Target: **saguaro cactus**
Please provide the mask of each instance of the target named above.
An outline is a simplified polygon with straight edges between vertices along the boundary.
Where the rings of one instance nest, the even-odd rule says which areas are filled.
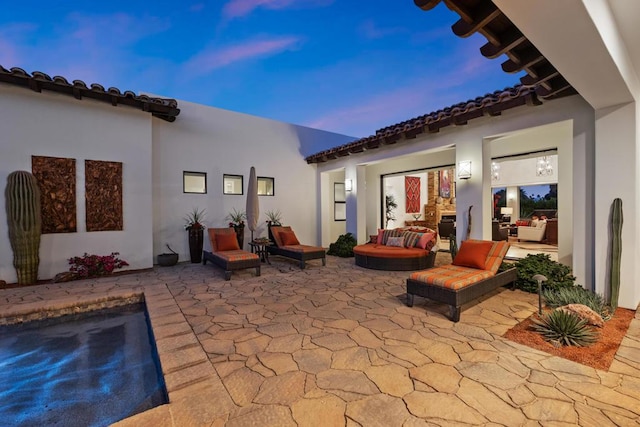
[[[621,252],[622,248],[622,242],[621,244],[622,234],[623,217],[622,208],[622,200],[619,198],[615,198],[612,204],[611,211],[611,228],[612,238],[611,242],[610,269],[609,285],[610,305],[614,311],[617,308],[619,295],[620,281]]]
[[[27,284],[36,283],[39,263],[39,251],[41,232],[41,220],[40,193],[36,178],[28,171],[16,171],[9,174],[5,191],[5,199],[9,237],[14,256],[14,266],[17,272],[18,284]]]

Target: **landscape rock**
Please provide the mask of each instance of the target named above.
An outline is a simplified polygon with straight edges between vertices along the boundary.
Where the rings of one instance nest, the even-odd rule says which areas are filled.
[[[569,304],[558,308],[555,310],[560,310],[577,315],[580,318],[586,321],[590,325],[598,327],[604,327],[604,322],[601,316],[593,310],[585,305],[581,304]]]

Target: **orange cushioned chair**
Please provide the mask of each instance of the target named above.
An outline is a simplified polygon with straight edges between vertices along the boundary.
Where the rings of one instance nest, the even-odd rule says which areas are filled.
[[[203,257],[202,261],[203,265],[209,261],[221,267],[225,270],[225,280],[230,280],[231,274],[233,270],[251,268],[255,268],[256,276],[260,276],[260,259],[258,255],[241,249],[238,244],[236,234],[234,228],[209,228],[208,233],[211,244],[212,252],[203,251]]]
[[[304,269],[306,265],[306,261],[314,259],[321,259],[324,267],[326,264],[326,253],[323,247],[319,247],[300,244],[291,227],[287,226],[272,226],[271,231],[275,244],[267,247],[269,254],[278,255],[299,261],[300,269]]]
[[[515,282],[517,275],[515,267],[498,273],[498,270],[509,248],[509,243],[505,241],[498,241],[494,242],[478,240],[463,241],[459,251],[452,264],[437,267],[412,273],[407,281],[407,305],[412,308],[415,294],[450,306],[450,317],[453,322],[458,322],[460,318],[460,307],[499,287]]]

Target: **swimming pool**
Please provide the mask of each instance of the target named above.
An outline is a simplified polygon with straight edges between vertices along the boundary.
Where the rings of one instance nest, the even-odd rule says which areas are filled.
[[[107,309],[8,326],[0,326],[0,419],[5,425],[36,426],[105,426],[169,401],[144,303],[138,303]]]

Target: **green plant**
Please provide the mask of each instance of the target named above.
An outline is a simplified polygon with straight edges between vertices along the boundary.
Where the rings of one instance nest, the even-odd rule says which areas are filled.
[[[597,340],[597,333],[587,325],[586,321],[571,313],[560,310],[554,310],[544,315],[540,320],[534,320],[533,328],[542,335],[545,340],[554,343],[565,346],[587,346]]]
[[[103,256],[85,254],[81,257],[73,257],[68,260],[70,265],[70,272],[71,272],[82,278],[97,277],[111,274],[116,269],[129,265],[127,262],[118,258],[119,253],[114,251],[111,255]]]
[[[571,275],[571,269],[567,266],[552,260],[549,255],[540,253],[538,254],[529,254],[515,263],[517,270],[517,279],[515,283],[515,287],[531,293],[537,293],[537,281],[533,279],[534,275],[539,274],[544,275],[548,280],[544,283],[545,289],[555,289],[563,287],[573,287],[575,284],[575,277]]]
[[[204,228],[204,225],[202,224],[205,214],[206,210],[200,210],[197,208],[193,208],[191,212],[184,218],[186,222],[185,225],[185,229],[189,230],[190,229],[197,229]]]
[[[609,287],[610,305],[613,311],[617,308],[619,296],[621,255],[622,245],[621,241],[622,237],[623,214],[622,211],[622,202],[620,198],[615,198],[612,204],[611,211],[611,230],[612,236],[611,243]]]
[[[16,270],[18,285],[37,283],[39,261],[39,252],[41,233],[41,218],[40,191],[35,177],[27,171],[16,171],[8,174],[5,192],[5,199],[9,239],[13,253],[13,265]]]
[[[385,228],[387,228],[389,222],[391,221],[395,221],[395,217],[393,213],[394,211],[398,206],[393,195],[386,195],[385,198]]]
[[[329,249],[327,252],[328,255],[333,255],[341,257],[354,257],[353,247],[357,245],[357,241],[351,233],[347,233],[338,237],[335,243],[330,244]]]
[[[587,306],[600,315],[605,319],[610,318],[610,313],[606,305],[603,297],[599,294],[595,293],[576,285],[571,287],[563,287],[555,289],[543,289],[543,296],[546,306],[554,308],[570,304],[581,304]]]
[[[246,215],[245,211],[237,210],[234,207],[233,209],[226,217],[227,220],[230,221],[229,226],[232,227],[243,227],[244,225],[244,220],[246,219]]]
[[[282,222],[282,215],[280,211],[280,210],[269,210],[265,212],[265,216],[267,217],[267,223],[269,223],[269,225],[280,226],[282,225],[281,220]]]

